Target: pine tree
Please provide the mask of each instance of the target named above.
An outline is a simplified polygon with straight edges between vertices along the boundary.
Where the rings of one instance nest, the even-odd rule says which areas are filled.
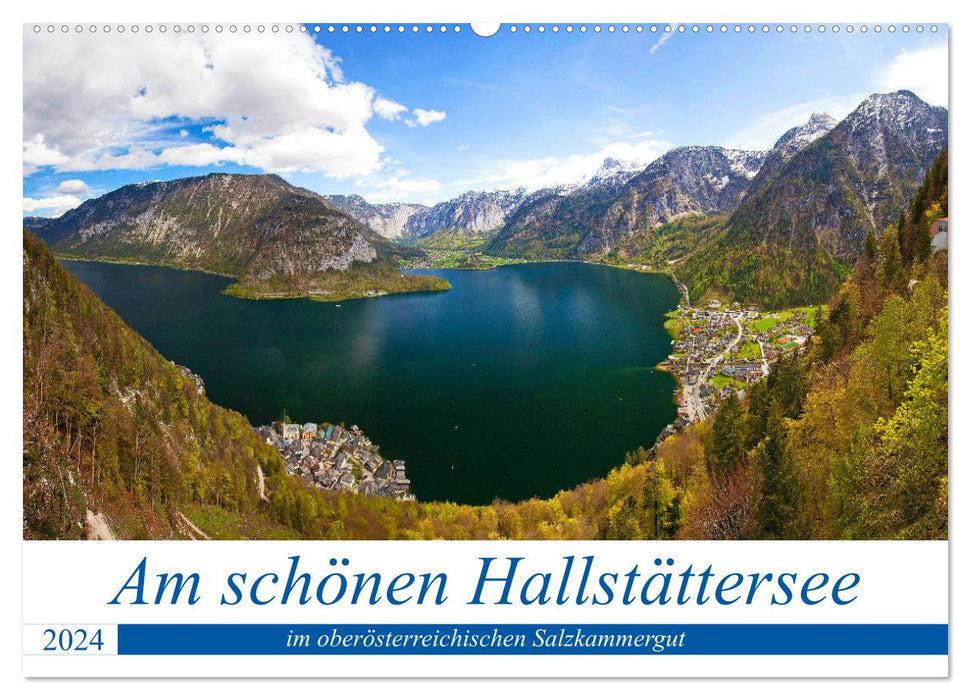
[[[899,293],[906,287],[905,271],[900,251],[897,233],[893,226],[888,226],[880,237],[880,265],[878,269],[878,277],[884,289],[890,293]]]
[[[795,468],[789,456],[787,446],[787,430],[781,404],[773,399],[769,412],[765,437],[756,448],[754,456],[756,465],[761,477],[761,497],[759,503],[759,536],[764,539],[793,539],[805,536],[805,525],[802,506],[803,494]]]
[[[878,252],[877,243],[873,232],[872,230],[868,232],[864,242],[864,253],[872,260],[876,260]]]
[[[804,401],[809,387],[808,377],[802,365],[801,357],[795,354],[780,357],[772,369],[767,380],[767,386],[772,400],[778,402],[784,418],[796,418],[802,413]]]
[[[713,475],[722,476],[731,472],[737,464],[746,454],[745,444],[744,415],[739,401],[736,392],[732,391],[719,408],[712,427],[712,443],[709,455],[709,469]]]

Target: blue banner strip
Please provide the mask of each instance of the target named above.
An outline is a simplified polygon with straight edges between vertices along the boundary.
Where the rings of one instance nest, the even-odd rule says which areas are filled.
[[[551,625],[536,624],[458,625],[441,624],[327,625],[119,624],[118,629],[118,655],[662,655],[946,655],[948,651],[948,626],[944,624],[823,624]]]

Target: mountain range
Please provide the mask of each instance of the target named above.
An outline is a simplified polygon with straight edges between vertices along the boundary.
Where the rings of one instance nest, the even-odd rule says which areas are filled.
[[[536,194],[521,188],[512,190],[482,191],[469,191],[449,200],[430,206],[404,203],[372,204],[359,195],[332,195],[327,197],[328,201],[349,215],[364,223],[388,239],[414,242],[440,232],[456,232],[479,233],[496,231],[505,224],[507,216]]]
[[[129,185],[88,201],[58,218],[33,228],[57,253],[81,257],[154,264],[211,272],[237,278],[227,291],[238,296],[253,297],[309,296],[330,299],[398,292],[448,288],[442,279],[401,274],[397,263],[409,254],[315,193],[294,186],[275,175],[210,174],[205,176]]]
[[[687,280],[694,296],[715,293],[770,306],[824,301],[831,296],[862,251],[865,238],[871,233],[878,239],[887,226],[895,223],[939,153],[947,146],[948,110],[926,104],[910,91],[872,95],[824,134],[827,120],[820,117],[781,138],[767,160],[769,168],[755,177],[748,192],[724,224],[723,232],[682,262],[678,274]]]
[[[217,175],[127,186],[85,203],[54,220],[24,220],[60,254],[155,263],[220,273],[240,278],[229,290],[244,296],[312,295],[332,298],[428,288],[413,275],[402,276],[397,267],[403,260],[424,261],[421,248],[475,251],[499,258],[537,260],[574,259],[670,268],[690,286],[693,298],[716,295],[763,304],[818,302],[830,296],[860,252],[868,232],[878,236],[899,215],[938,153],[947,146],[948,114],[946,108],[930,106],[908,90],[870,96],[840,122],[820,113],[782,135],[768,151],[749,151],[712,146],[677,147],[644,167],[608,158],[589,181],[530,191],[523,189],[469,192],[433,206],[406,203],[374,204],[357,195],[324,196],[291,185],[277,176]]]
[[[759,178],[732,218],[728,236],[735,238],[751,237],[760,242],[770,241],[803,248],[821,247],[828,253],[840,259],[853,260],[860,251],[867,232],[879,234],[886,225],[894,221],[924,177],[924,173],[947,142],[947,109],[929,106],[909,91],[870,96],[843,120],[808,142],[797,133],[788,132],[774,148],[781,165]],[[815,119],[821,128],[825,120]]]
[[[609,253],[618,242],[638,231],[642,231],[690,213],[725,213],[737,206],[765,157],[764,153],[726,149],[718,147],[685,147],[672,150],[650,164],[640,173],[624,179],[591,180],[588,184],[565,193],[551,193],[519,208],[487,247],[487,253],[509,257],[530,257],[543,253],[552,258],[581,258]]]
[[[464,242],[470,247],[496,257],[536,260],[570,259],[669,266],[691,286],[694,299],[714,294],[762,304],[815,302],[828,298],[860,252],[867,233],[878,235],[897,218],[937,155],[947,146],[948,110],[930,105],[906,90],[869,96],[841,121],[817,112],[808,121],[785,132],[768,151],[748,151],[712,146],[677,147],[641,169],[609,159],[589,182],[530,192],[508,191],[471,193],[409,214],[400,237],[431,248],[447,232],[451,249]],[[456,238],[460,231],[477,235]]]

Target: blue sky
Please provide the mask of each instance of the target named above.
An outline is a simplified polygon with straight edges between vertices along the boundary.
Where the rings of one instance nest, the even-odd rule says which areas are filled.
[[[607,155],[644,164],[676,145],[712,145],[765,149],[787,129],[806,120],[812,111],[825,111],[840,119],[869,94],[909,88],[932,104],[947,104],[946,32],[815,32],[755,32],[685,31],[614,31],[559,31],[503,27],[494,37],[479,37],[469,30],[440,32],[342,32],[307,24],[308,32],[195,32],[111,35],[25,33],[24,136],[24,211],[47,216],[127,183],[219,172],[277,172],[296,184],[324,193],[359,193],[373,201],[439,202],[469,189],[539,186],[588,178]]]

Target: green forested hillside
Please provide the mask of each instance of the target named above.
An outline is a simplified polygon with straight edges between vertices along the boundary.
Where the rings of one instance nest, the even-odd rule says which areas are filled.
[[[634,235],[620,243],[600,260],[609,264],[642,264],[656,270],[671,266],[679,270],[688,265],[690,260],[698,255],[705,256],[709,246],[724,232],[727,216],[689,214],[662,225],[653,230],[644,231]]]
[[[927,261],[930,254],[930,227],[933,222],[948,215],[948,149],[944,148],[935,160],[922,184],[912,198],[908,208],[901,210],[896,226],[902,263],[906,266]]]
[[[120,535],[130,537],[170,537],[176,535],[177,512],[187,503],[210,504],[241,515],[255,511],[259,500],[255,487],[258,467],[270,472],[282,468],[275,452],[259,442],[242,415],[215,406],[197,392],[194,382],[161,356],[56,261],[35,236],[25,231],[23,247],[24,486],[24,537],[59,538],[79,536],[86,509],[107,512]]]
[[[729,221],[728,216],[688,215],[649,231],[631,237],[598,261],[610,264],[643,264],[654,270],[670,269],[688,286],[691,300],[700,301],[712,297],[731,299],[765,308],[779,308],[824,302],[829,299],[852,268],[819,248],[812,251],[799,251],[771,243],[752,240],[743,245],[729,242],[726,237]]]
[[[567,196],[554,192],[535,199],[514,212],[501,230],[484,248],[487,255],[499,257],[535,259],[575,259],[578,255],[577,247],[592,232],[594,223],[605,217],[615,195],[615,188],[606,185],[584,187]]]
[[[851,269],[850,265],[835,258],[821,248],[797,251],[775,243],[749,240],[741,244],[736,241],[729,242],[723,234],[698,250],[691,256],[675,266],[679,277],[688,285],[693,299],[715,296],[765,308],[780,308],[797,305],[821,303],[830,298]]]
[[[495,232],[480,232],[456,229],[443,229],[415,240],[415,244],[421,248],[429,250],[444,251],[479,252],[492,238]]]
[[[947,251],[930,254],[923,222],[947,214],[947,160],[942,153],[896,228],[888,227],[878,241],[871,235],[865,243],[863,255],[820,321],[812,345],[804,356],[778,362],[767,381],[753,388],[743,405],[726,401],[714,419],[707,459],[712,468],[713,497],[691,510],[683,536],[704,537],[726,534],[725,518],[736,524],[735,536],[781,538],[926,539],[947,538],[948,464],[948,396]],[[900,253],[900,233],[914,237],[913,246],[918,252],[906,263]]]

